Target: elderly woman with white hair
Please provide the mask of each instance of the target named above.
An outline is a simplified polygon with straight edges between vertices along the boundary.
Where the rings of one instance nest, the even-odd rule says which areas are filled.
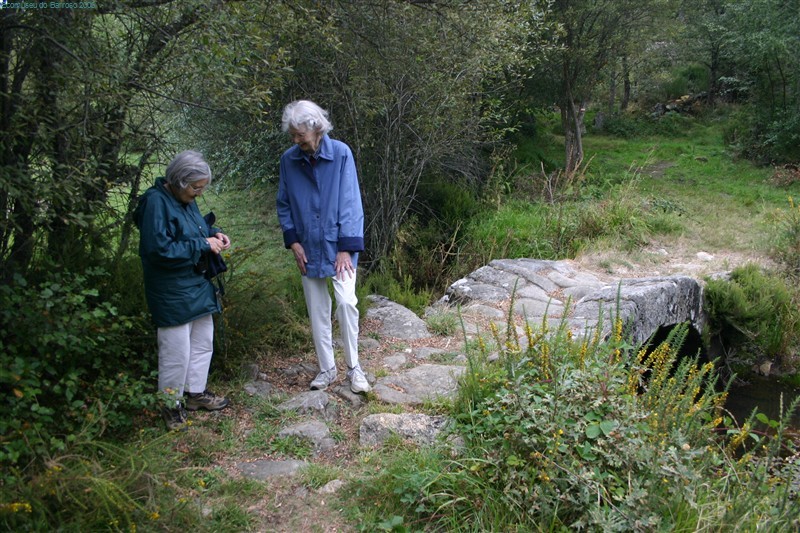
[[[331,279],[336,302],[336,316],[341,332],[344,356],[351,392],[367,393],[370,386],[359,363],[358,347],[359,315],[355,290],[358,255],[364,248],[364,216],[356,168],[351,150],[345,143],[330,138],[328,134],[332,129],[327,112],[310,100],[298,100],[285,106],[281,128],[289,134],[294,145],[283,153],[280,159],[280,178],[277,196],[277,210],[285,247],[292,250],[300,273],[320,372],[310,384],[311,389],[324,390],[335,381],[337,374],[332,337],[331,309],[332,305],[328,284]]]
[[[139,253],[142,261],[146,298],[154,322],[157,327],[159,390],[166,395],[168,404],[161,410],[168,429],[185,429],[187,420],[186,410],[217,410],[225,408],[229,403],[228,399],[216,395],[206,388],[209,369],[213,353],[213,313],[219,313],[221,309],[214,285],[205,275],[209,254],[217,254],[230,247],[230,238],[216,228],[210,227],[200,212],[195,201],[212,182],[212,173],[201,153],[188,150],[178,154],[168,165],[165,177],[159,178],[141,197],[134,215],[135,222],[140,231]]]

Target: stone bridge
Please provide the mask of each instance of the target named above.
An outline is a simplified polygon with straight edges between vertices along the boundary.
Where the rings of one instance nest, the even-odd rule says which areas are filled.
[[[599,327],[603,336],[608,336],[617,317],[622,319],[628,335],[638,347],[662,328],[668,328],[689,321],[697,334],[701,333],[705,323],[702,301],[702,287],[697,280],[683,275],[644,278],[613,278],[576,269],[570,261],[553,261],[529,259],[498,259],[491,262],[452,284],[437,304],[442,305],[460,305],[466,316],[478,314],[490,307],[507,311],[513,295],[513,315],[532,324],[541,323],[545,316],[553,328],[564,320],[575,336],[591,334]],[[496,321],[499,315],[493,315],[492,319]]]

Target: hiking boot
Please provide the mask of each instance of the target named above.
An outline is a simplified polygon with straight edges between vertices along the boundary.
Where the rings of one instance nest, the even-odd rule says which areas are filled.
[[[215,395],[211,390],[206,390],[201,393],[188,393],[186,400],[186,409],[190,411],[195,411],[199,409],[204,409],[210,411],[220,410],[228,406],[230,402],[227,398]]]
[[[179,406],[173,409],[166,407],[167,406],[161,408],[161,414],[169,431],[186,431],[188,426],[187,421],[187,414],[183,406]]]
[[[310,385],[310,390],[324,390],[335,380],[337,376],[337,372],[335,367],[327,371],[320,372],[313,380]]]
[[[371,388],[360,366],[357,366],[349,370],[347,374],[350,380],[350,388],[353,393],[365,393],[370,392]]]

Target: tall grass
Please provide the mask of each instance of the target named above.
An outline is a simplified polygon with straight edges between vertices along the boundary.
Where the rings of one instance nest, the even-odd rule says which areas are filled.
[[[41,469],[5,489],[0,504],[0,523],[5,531],[50,531],[57,525],[66,530],[105,531],[125,531],[159,529],[158,524],[168,524],[172,527],[192,527],[197,519],[188,498],[177,494],[174,482],[175,464],[165,452],[172,446],[174,435],[167,434],[157,438],[150,438],[127,445],[118,445],[100,441],[87,441],[75,444],[66,454],[51,456]]]
[[[463,531],[556,531],[582,529],[597,531],[733,529],[752,530],[768,524],[770,531],[797,527],[800,511],[790,504],[791,483],[774,470],[785,426],[775,422],[776,434],[754,446],[753,418],[740,428],[727,426],[721,407],[726,393],[716,391],[712,364],[700,365],[695,357],[678,359],[687,326],[676,328],[664,343],[633,353],[623,337],[621,323],[616,320],[611,337],[604,341],[595,334],[576,337],[563,325],[554,331],[526,326],[526,343],[520,343],[514,328],[496,329],[469,354],[470,363],[453,410],[453,434],[464,440],[462,448],[440,447],[418,450],[388,450],[369,459],[376,462],[375,473],[352,483],[362,507],[352,515],[376,527]],[[488,352],[500,352],[500,361],[489,362]]]
[[[217,216],[217,224],[231,237],[232,247],[224,256],[230,270],[223,277],[227,293],[223,299],[223,313],[218,317],[215,358],[215,368],[220,367],[228,374],[235,374],[243,362],[286,351],[304,351],[310,349],[310,332],[307,324],[305,304],[299,273],[292,254],[284,248],[282,237],[275,213],[274,191],[269,188],[265,190],[229,190],[217,195],[213,194],[205,195],[201,202],[201,211],[213,210]]]

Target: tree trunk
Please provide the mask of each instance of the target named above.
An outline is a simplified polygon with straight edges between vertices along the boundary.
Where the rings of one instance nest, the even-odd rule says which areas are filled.
[[[613,115],[615,111],[616,98],[617,88],[617,72],[615,67],[609,69],[610,71],[609,88],[607,108],[608,115]]]
[[[622,66],[623,88],[623,95],[620,104],[620,110],[623,111],[627,109],[630,100],[631,94],[631,87],[630,74],[627,55],[622,56]]]
[[[712,107],[715,103],[718,90],[718,80],[720,64],[720,47],[714,44],[711,48],[711,54],[709,68],[709,78],[708,105]]]
[[[582,162],[583,158],[582,135],[584,127],[583,121],[585,112],[585,107],[576,105],[572,98],[567,98],[561,108],[562,126],[564,130],[565,140],[565,175],[567,179],[571,179]]]
[[[155,146],[150,145],[141,156],[136,171],[132,177],[131,184],[127,200],[126,216],[124,216],[119,245],[115,254],[113,265],[115,269],[118,267],[127,250],[133,229],[133,219],[132,215],[138,202],[142,174],[147,164],[155,151]]]
[[[780,77],[781,93],[781,109],[783,113],[787,112],[787,86],[788,84],[786,75],[782,66],[780,58],[775,54],[774,60]]]

